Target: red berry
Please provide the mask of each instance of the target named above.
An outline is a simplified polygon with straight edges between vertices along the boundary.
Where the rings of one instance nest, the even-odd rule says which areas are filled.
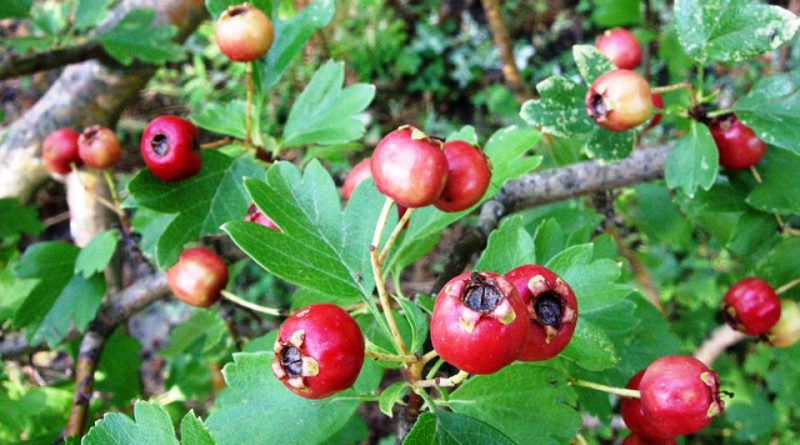
[[[578,306],[576,297],[570,286],[554,273],[543,266],[533,265],[523,265],[506,273],[505,277],[514,284],[526,308],[528,319],[528,336],[518,358],[522,361],[540,361],[555,357],[568,345],[573,335],[578,317]]]
[[[585,101],[586,110],[590,117],[600,126],[612,131],[624,131],[635,127],[647,121],[651,114],[653,106],[651,90],[646,80],[640,75],[633,71],[618,69],[604,74],[597,78],[588,90]]]
[[[463,273],[450,280],[439,293],[434,306],[430,329],[433,346],[442,359],[462,370],[474,374],[491,374],[511,363],[516,359],[527,335],[527,324],[524,317],[525,308],[513,284],[502,276],[489,272]]]
[[[652,94],[652,98],[653,106],[655,110],[654,111],[653,117],[647,127],[648,130],[656,126],[660,121],[662,117],[662,114],[655,111],[656,110],[663,110],[664,106],[663,98],[660,94],[656,93],[657,94]]]
[[[787,299],[782,299],[781,316],[779,321],[771,330],[767,336],[771,345],[783,348],[790,347],[800,341],[800,304],[795,301]]]
[[[245,218],[245,221],[252,222],[259,224],[263,226],[274,230],[280,232],[280,230],[276,224],[268,217],[256,207],[254,203],[251,203],[248,209],[248,214]]]
[[[191,122],[176,116],[161,116],[154,119],[148,124],[143,133],[140,145],[140,150],[145,163],[155,177],[165,181],[175,181],[191,177],[199,172],[201,167],[201,156],[196,150],[197,129]]]
[[[228,270],[223,260],[216,254],[206,249],[198,247],[185,250],[180,256],[177,263],[167,270],[168,285],[178,299],[190,305],[200,307],[209,307],[221,298],[221,292],[228,283]]]
[[[479,148],[462,141],[451,141],[444,144],[444,152],[448,165],[448,178],[443,191],[433,204],[439,209],[446,212],[455,212],[467,209],[477,203],[484,195],[489,185],[491,177],[491,172],[488,160]]]
[[[646,438],[635,434],[631,434],[623,441],[622,445],[677,445],[674,439],[659,440]]]
[[[369,157],[356,164],[348,174],[345,179],[342,189],[342,195],[345,201],[349,200],[350,197],[359,184],[372,176]]]
[[[274,41],[274,32],[272,22],[260,9],[246,3],[236,6],[232,6],[222,13],[216,24],[215,40],[222,53],[232,61],[247,62],[252,61],[260,58],[268,51]]]
[[[634,34],[626,29],[620,28],[615,28],[606,31],[596,39],[595,45],[599,51],[605,55],[617,68],[629,70],[635,70],[640,64],[642,56],[642,48]]]
[[[82,165],[79,155],[78,142],[79,134],[72,129],[62,128],[50,133],[44,140],[42,144],[42,159],[47,168],[53,173],[64,174],[69,173],[71,169],[70,164]]]
[[[731,114],[712,123],[710,129],[718,149],[720,165],[729,169],[744,169],[756,165],[763,157],[766,150],[766,146],[749,127],[745,126],[735,115]]]
[[[667,356],[656,360],[648,366],[640,382],[641,402],[644,415],[649,419],[654,427],[664,435],[673,437],[691,434],[700,430],[709,424],[714,418],[722,413],[724,405],[719,396],[719,382],[718,375],[701,362],[689,356]]]
[[[356,380],[363,364],[365,353],[365,346],[362,333],[356,322],[347,312],[335,305],[329,304],[315,304],[302,309],[287,319],[282,325],[274,346],[273,374],[290,390],[301,397],[309,399],[320,399],[349,388]]]
[[[741,280],[730,288],[725,294],[722,309],[723,317],[732,327],[749,335],[760,335],[766,333],[777,323],[781,316],[781,302],[774,290],[769,284],[758,278],[751,277]]]
[[[99,125],[95,125],[85,129],[78,139],[79,155],[86,166],[97,169],[105,169],[114,165],[121,155],[121,147],[120,142],[113,130]]]
[[[448,170],[447,159],[442,151],[442,143],[429,137],[412,126],[403,126],[385,136],[378,144],[371,158],[371,171],[377,188],[380,192],[396,201],[399,205],[410,208],[423,207],[432,204],[441,193],[446,183]]]
[[[653,425],[648,417],[644,414],[640,399],[631,397],[622,397],[620,404],[620,409],[621,415],[627,427],[634,435],[638,435],[640,440],[649,440],[656,443],[664,440],[671,439],[675,436],[669,435],[664,435]],[[645,371],[643,370],[638,373],[627,383],[626,388],[636,390],[640,390],[640,383]],[[649,442],[640,442],[644,444]]]

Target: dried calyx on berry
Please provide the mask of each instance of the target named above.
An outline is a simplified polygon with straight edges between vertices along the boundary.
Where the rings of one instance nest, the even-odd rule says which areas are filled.
[[[574,332],[578,316],[578,309],[577,300],[570,286],[554,273],[545,267],[536,265],[524,265],[506,273],[506,277],[514,284],[526,307],[529,324],[529,335],[519,357],[523,361],[536,361],[549,359],[559,354],[568,344]]]
[[[310,391],[304,379],[319,375],[319,364],[313,357],[305,356],[301,351],[305,337],[305,332],[302,330],[297,330],[291,334],[289,340],[285,343],[278,341],[275,342],[273,350],[275,354],[272,369],[276,377],[292,388],[301,391]]]
[[[490,272],[463,273],[449,281],[440,292],[435,303],[431,324],[431,338],[434,348],[442,359],[464,371],[475,374],[490,374],[513,362],[516,358],[527,334],[527,323],[524,316],[525,308],[512,283],[501,276]]]

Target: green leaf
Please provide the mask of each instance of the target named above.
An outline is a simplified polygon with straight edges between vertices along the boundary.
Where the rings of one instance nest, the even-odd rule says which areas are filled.
[[[22,206],[17,198],[4,198],[0,200],[0,240],[7,238],[15,238],[22,234],[34,236],[39,234],[44,228],[43,224],[39,221],[37,213],[35,209],[30,207]]]
[[[168,347],[159,352],[164,358],[173,359],[183,354],[206,355],[218,346],[228,334],[227,326],[215,310],[197,310],[189,319],[176,326],[169,335]]]
[[[470,144],[474,145],[478,145],[479,143],[478,137],[475,130],[473,126],[468,125],[462,127],[459,131],[451,133],[446,140],[446,142],[457,141],[457,140],[464,141]]]
[[[750,0],[676,0],[674,11],[679,40],[686,53],[701,63],[710,61],[729,62],[738,62],[749,59],[777,48],[792,39],[800,25],[800,20],[791,12],[780,7],[764,5]]]
[[[78,30],[84,31],[90,29],[102,20],[105,16],[110,6],[115,0],[78,0],[78,1],[75,13],[75,20],[74,27]]]
[[[563,229],[555,218],[548,218],[541,222],[534,233],[534,239],[535,253],[534,258],[541,263],[545,263],[564,249],[566,241],[566,236]]]
[[[643,19],[641,0],[593,0],[592,15],[593,21],[599,26],[603,28],[610,28],[618,26],[626,26],[635,25],[641,23]]]
[[[596,326],[584,318],[581,318],[576,325],[576,329],[571,340],[566,349],[559,355],[574,362],[579,366],[590,371],[599,371],[614,368],[620,359],[614,344],[604,330]]]
[[[23,278],[39,279],[38,283],[31,291],[16,313],[14,325],[25,328],[33,345],[45,341],[51,346],[58,345],[73,324],[79,330],[83,330],[94,317],[105,291],[105,282],[102,276],[97,275],[87,280],[83,276],[73,274],[79,249],[69,244],[58,242],[42,242],[32,246],[25,252],[17,269],[17,277]]]
[[[593,45],[575,45],[573,48],[573,57],[581,75],[587,85],[591,85],[598,77],[605,73],[617,69],[611,61]]]
[[[581,418],[579,413],[571,406],[574,394],[566,382],[566,376],[561,371],[540,363],[515,363],[491,375],[472,377],[452,393],[451,397],[447,404],[454,412],[474,417],[502,431],[518,444],[563,444],[572,439],[581,427]],[[536,419],[536,428],[531,427],[531,419]]]
[[[82,441],[81,445],[106,445],[111,443],[121,445],[178,445],[175,435],[175,431],[169,416],[165,410],[158,405],[140,400],[135,403],[134,408],[135,421],[122,413],[108,413],[91,428]]]
[[[593,248],[592,244],[582,244],[569,247],[553,257],[546,263],[546,267],[551,270],[559,276],[564,275],[575,265],[584,265],[589,263],[593,257]]]
[[[791,237],[782,240],[766,255],[758,263],[756,269],[757,275],[775,287],[781,286],[797,278],[800,267],[800,238],[796,237]],[[800,295],[800,288],[794,288],[786,294],[790,295]]]
[[[216,399],[216,409],[206,422],[211,435],[220,445],[252,443],[255,437],[261,443],[278,443],[285,445],[323,443],[332,433],[340,430],[349,420],[359,405],[359,401],[352,397],[355,392],[351,389],[321,400],[309,400],[299,397],[287,389],[270,371],[274,353],[270,352],[234,354],[233,362],[227,364],[222,372],[228,386]]]
[[[155,11],[151,9],[133,9],[110,30],[98,36],[97,39],[109,55],[123,65],[130,65],[136,59],[152,64],[160,64],[170,61],[176,61],[182,59],[184,55],[181,46],[171,40],[177,32],[173,25],[153,25],[155,18]]]
[[[282,76],[292,61],[303,49],[313,33],[330,23],[335,13],[335,5],[333,0],[316,0],[288,21],[281,20],[277,15],[277,8],[273,11],[272,18],[275,31],[275,39],[271,48],[265,57],[256,61],[254,72],[263,92],[266,91],[276,84]]]
[[[758,169],[763,181],[757,185],[747,198],[747,203],[756,208],[765,212],[783,214],[793,214],[800,213],[800,169],[800,154],[779,150],[767,150],[765,157],[759,164]]]
[[[342,89],[344,78],[344,63],[331,60],[317,70],[309,83],[292,106],[283,133],[283,146],[294,147],[313,144],[330,145],[348,142],[362,137],[365,132],[365,125],[355,115],[364,111],[375,96],[375,86],[367,84],[356,84]]]
[[[379,407],[382,413],[393,418],[392,407],[401,400],[408,387],[408,383],[395,383],[382,390],[379,400]]]
[[[0,3],[0,19],[5,18],[20,18],[20,19],[28,17],[30,9],[32,5],[32,0],[5,0]]]
[[[428,321],[421,309],[411,301],[405,298],[399,297],[396,300],[403,310],[402,314],[408,324],[411,335],[411,341],[407,343],[411,353],[422,353],[428,334]]]
[[[160,236],[156,248],[156,257],[159,268],[163,269],[174,263],[186,244],[191,241],[199,240],[202,236],[219,233],[221,224],[233,220],[240,220],[244,218],[249,204],[242,181],[244,177],[263,178],[263,170],[253,159],[246,157],[232,158],[215,151],[207,150],[202,153],[203,163],[201,171],[193,177],[177,182],[164,182],[154,177],[147,169],[143,170],[130,182],[128,189],[138,205],[161,213],[176,214]]]
[[[693,227],[687,218],[679,211],[678,206],[673,202],[668,190],[662,184],[642,184],[635,187],[636,201],[638,205],[635,216],[630,219],[654,242],[663,242],[674,248],[688,248],[691,241]]]
[[[124,408],[129,407],[129,402],[140,394],[140,380],[139,370],[142,362],[141,353],[142,348],[140,343],[135,339],[124,334],[120,327],[107,341],[103,349],[98,367],[98,379],[95,386],[96,390],[108,393],[111,397],[110,403],[115,407]]]
[[[533,240],[524,227],[524,220],[520,214],[501,220],[500,226],[490,234],[486,248],[482,253],[476,265],[475,270],[493,271],[502,275],[512,269],[525,264],[532,264],[536,262]]]
[[[38,279],[20,279],[16,277],[14,272],[17,267],[19,260],[19,253],[14,249],[10,249],[11,252],[0,272],[0,312],[0,322],[6,320],[13,318],[20,305],[21,305],[38,283]]]
[[[499,430],[479,420],[465,415],[444,411],[437,411],[433,413],[425,413],[421,415],[403,443],[405,445],[464,445],[469,444],[492,445],[514,445],[515,443]]]
[[[625,158],[631,153],[634,147],[636,139],[636,130],[631,130],[623,132],[612,132],[596,126],[586,143],[585,150],[589,157],[605,160],[616,160]]]
[[[236,100],[225,103],[221,103],[215,102],[207,104],[197,113],[192,114],[192,121],[199,127],[214,133],[230,136],[242,140],[245,138],[246,130],[246,119],[245,102],[240,100]]]
[[[711,188],[716,180],[718,169],[718,151],[709,130],[706,126],[693,121],[691,125],[691,131],[676,143],[668,156],[665,168],[665,177],[667,185],[671,189],[680,188],[688,197],[693,197],[698,187],[707,190]]]
[[[11,379],[0,373],[0,377],[5,382],[0,392],[0,442],[10,444],[40,444],[51,443],[61,430],[68,417],[73,396],[73,391],[69,386],[63,387],[40,387],[22,384],[23,380],[19,378]]]
[[[372,297],[374,282],[368,253],[373,230],[385,198],[372,187],[358,187],[348,203],[346,210],[342,213],[338,194],[330,174],[316,161],[311,161],[302,174],[292,163],[280,162],[272,165],[266,174],[266,182],[250,179],[244,183],[254,203],[282,229],[278,232],[256,224],[240,221],[228,222],[223,228],[240,248],[266,270],[287,281],[329,296],[350,299],[362,299],[382,321]]]
[[[108,264],[112,257],[116,249],[120,237],[118,232],[114,230],[108,230],[94,237],[87,246],[82,249],[75,263],[75,274],[79,274],[86,278],[90,278],[94,274],[102,272]]]
[[[183,418],[180,425],[181,433],[181,445],[215,445],[216,443],[211,436],[206,426],[195,414],[193,410],[190,410]]]
[[[242,0],[205,0],[206,8],[214,19],[217,19],[228,7],[242,4]],[[280,3],[272,0],[255,0],[253,1],[247,2],[262,10],[266,14],[269,16],[273,16],[273,6],[276,13],[277,13],[277,4]]]
[[[734,109],[737,115],[747,126],[751,127],[764,142],[800,154],[800,95],[796,86],[800,83],[800,72],[782,73],[764,78],[757,82],[747,95],[737,100]]]
[[[594,130],[595,125],[586,112],[584,103],[587,90],[587,86],[577,84],[566,78],[558,76],[554,76],[544,80],[537,85],[537,89],[540,95],[540,99],[533,99],[523,103],[520,115],[530,126],[537,128],[546,133],[564,137],[569,137],[580,134],[588,133]]]
[[[135,214],[132,219],[132,227],[135,232],[140,235],[139,247],[143,254],[151,261],[156,262],[158,257],[158,244],[162,234],[163,234],[178,214],[162,213],[143,207],[138,207]]]

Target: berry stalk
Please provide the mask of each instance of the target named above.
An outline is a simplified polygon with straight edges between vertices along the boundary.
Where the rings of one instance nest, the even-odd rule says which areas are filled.
[[[246,119],[245,123],[246,127],[245,140],[245,145],[252,145],[252,107],[254,91],[253,79],[253,75],[252,71],[253,67],[253,62],[246,62],[246,90],[247,94],[246,103]]]
[[[624,397],[635,398],[640,398],[641,394],[638,390],[634,390],[609,386],[597,383],[573,378],[568,380],[571,385],[583,387]]]
[[[403,231],[411,216],[414,212],[416,208],[408,208],[393,230],[386,244],[382,250],[379,259],[379,263],[383,264],[391,248],[395,242],[401,232]]]
[[[224,289],[219,292],[225,299],[232,302],[237,305],[247,308],[256,312],[274,316],[283,316],[287,315],[286,312],[278,309],[262,306],[243,299]]]

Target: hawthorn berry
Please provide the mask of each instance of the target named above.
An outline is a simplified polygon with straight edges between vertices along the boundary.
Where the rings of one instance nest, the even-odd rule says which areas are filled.
[[[448,167],[447,181],[441,194],[434,203],[437,208],[446,212],[455,212],[467,209],[477,203],[484,195],[489,185],[491,177],[491,171],[488,159],[479,148],[463,141],[452,141],[444,144],[444,154],[447,159]]]
[[[748,168],[756,165],[764,156],[766,149],[765,143],[758,138],[752,129],[743,124],[733,113],[711,122],[710,129],[718,150],[720,165],[726,168],[735,170]]]
[[[178,299],[190,305],[203,308],[211,306],[221,298],[221,292],[228,283],[228,271],[223,259],[209,250],[199,247],[186,249],[180,256],[178,262],[167,270],[167,278],[169,287]]]
[[[433,347],[443,360],[464,371],[474,374],[492,374],[515,360],[526,338],[528,329],[525,320],[525,308],[513,284],[502,276],[490,272],[462,273],[449,281],[438,294],[433,311],[430,329]]]
[[[554,273],[545,267],[536,265],[523,265],[506,273],[505,277],[514,284],[525,306],[528,320],[528,336],[518,358],[522,361],[540,361],[555,357],[568,345],[573,335],[578,320],[578,307],[577,300],[571,287]]]
[[[254,203],[251,203],[248,209],[248,213],[244,221],[253,222],[263,226],[274,230],[280,232],[280,230],[276,224],[260,210],[256,207]]]
[[[653,106],[653,102],[650,87],[645,79],[636,72],[622,69],[618,69],[603,74],[593,82],[586,95],[585,105],[588,115],[600,126],[611,131],[623,131],[631,129],[647,121],[651,114]]]
[[[668,439],[662,440],[652,439],[640,436],[636,434],[631,434],[623,441],[622,445],[676,445],[675,439]]]
[[[78,145],[79,134],[71,129],[63,128],[54,131],[47,136],[42,143],[42,160],[45,165],[51,172],[61,174],[66,174],[70,172],[72,162],[79,166],[81,163]]]
[[[650,419],[644,414],[640,399],[632,397],[622,397],[620,403],[620,413],[627,427],[631,432],[633,436],[638,436],[639,439],[646,441],[640,443],[649,443],[648,440],[656,443],[673,438],[675,436],[662,434],[652,423]],[[640,390],[640,383],[645,371],[643,370],[638,373],[627,383],[626,388],[636,390]]]
[[[646,369],[639,385],[643,413],[661,434],[674,437],[691,434],[700,430],[706,426],[716,417],[722,413],[724,406],[719,394],[719,381],[717,373],[709,369],[706,365],[691,356],[665,356],[651,363]]]
[[[410,126],[403,126],[385,136],[378,144],[371,158],[371,171],[377,188],[380,192],[396,201],[399,205],[409,208],[423,207],[432,204],[438,198],[445,186],[448,175],[447,159],[442,150],[442,143],[426,135],[422,131]]]
[[[330,304],[315,304],[302,309],[287,319],[280,328],[274,347],[273,373],[289,390],[302,397],[309,399],[320,399],[349,388],[356,380],[362,367],[365,355],[365,346],[362,333],[356,321],[346,312],[338,306]]]
[[[725,294],[722,306],[722,313],[724,318],[733,328],[750,335],[759,335],[767,333],[778,321],[781,316],[781,302],[773,288],[766,282],[758,278],[750,277],[742,280],[733,285]]]
[[[784,348],[792,346],[800,340],[800,303],[793,300],[783,299],[781,302],[781,316],[779,321],[771,330],[768,335],[769,343],[774,346]]]
[[[121,155],[121,144],[114,131],[106,127],[95,125],[85,129],[80,136],[78,141],[79,155],[84,164],[89,167],[102,170],[110,167],[114,165]]]
[[[654,128],[661,120],[662,114],[655,110],[664,110],[664,103],[663,98],[660,94],[656,93],[652,95],[652,99],[654,111],[653,117],[647,127],[647,129]]]
[[[221,15],[216,24],[215,39],[220,50],[225,56],[234,61],[249,62],[260,58],[268,51],[274,41],[274,31],[272,21],[258,8],[246,3],[227,8]]]
[[[196,149],[197,128],[190,122],[180,117],[167,115],[155,118],[146,127],[141,138],[140,149],[144,162],[153,175],[164,181],[175,181],[191,177],[199,172],[202,164],[200,155]]]
[[[356,164],[351,170],[346,177],[342,189],[342,195],[345,201],[349,200],[351,195],[357,187],[359,185],[365,180],[372,177],[370,162],[371,159],[367,158]]]
[[[622,28],[615,28],[610,30],[606,30],[603,34],[597,37],[595,43],[596,48],[608,58],[617,68],[629,70],[635,70],[640,64],[642,56],[642,49],[640,44],[635,35],[626,29]]]

